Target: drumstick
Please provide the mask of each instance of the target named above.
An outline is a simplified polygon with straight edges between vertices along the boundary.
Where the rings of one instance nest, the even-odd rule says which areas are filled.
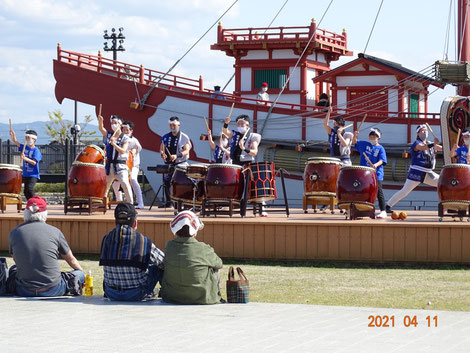
[[[361,131],[360,130],[367,116],[367,112],[364,116],[364,117],[361,122],[358,129],[357,130],[357,131]]]
[[[372,168],[376,169],[375,165],[373,164],[367,156],[365,152],[363,152],[363,155],[367,161],[371,166]]]
[[[169,156],[171,156],[171,152],[169,150],[167,146],[165,146],[167,152]]]
[[[457,146],[458,145],[460,137],[461,131],[461,130],[459,127],[456,141]]]
[[[24,144],[22,150],[22,155],[24,153],[27,141],[25,137],[25,139]]]
[[[350,124],[346,126],[342,129],[344,130],[354,125],[352,124]]]
[[[207,130],[209,130],[209,126],[207,120],[205,116],[203,116],[204,120]]]
[[[11,132],[12,130],[12,126],[11,119],[9,119],[9,128]]]
[[[437,138],[433,132],[433,131],[428,123],[426,123],[426,125],[428,129],[431,133],[434,138],[437,139]]]
[[[102,103],[101,105],[100,103],[99,108],[98,116],[101,116],[102,110]]]
[[[246,132],[244,134],[241,140],[245,139],[245,138],[248,133],[250,129],[249,127]]]
[[[233,102],[231,107],[229,113],[228,117],[230,118],[232,113],[232,111],[234,107],[235,102]]]

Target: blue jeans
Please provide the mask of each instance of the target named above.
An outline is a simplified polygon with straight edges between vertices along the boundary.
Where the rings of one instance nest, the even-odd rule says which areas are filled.
[[[16,295],[26,297],[49,297],[62,296],[66,293],[67,289],[66,283],[61,277],[60,283],[45,291],[40,292],[26,288],[21,285],[17,282],[16,285]],[[73,273],[79,277],[80,283],[84,284],[85,277],[84,273],[79,270],[74,270]]]
[[[105,295],[111,300],[120,301],[139,301],[143,300],[146,296],[152,294],[157,282],[161,282],[163,275],[163,270],[153,264],[148,266],[147,281],[139,287],[127,289],[119,289],[113,288],[109,286],[105,283],[104,288]]]

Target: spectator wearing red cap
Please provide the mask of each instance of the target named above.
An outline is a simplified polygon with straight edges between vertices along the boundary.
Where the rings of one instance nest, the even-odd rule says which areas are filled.
[[[169,225],[176,238],[167,242],[165,250],[165,258],[164,262],[165,270],[162,281],[161,296],[164,301],[182,304],[215,304],[221,302],[218,270],[222,268],[223,262],[216,254],[212,247],[195,239],[198,231],[203,229],[204,225],[196,215],[191,211],[182,211],[176,215]]]
[[[163,274],[163,260],[165,255],[152,243],[151,239],[136,231],[137,227],[137,213],[135,207],[130,203],[125,202],[117,205],[114,212],[116,227],[103,238],[99,263],[104,269],[104,291],[106,296],[112,300],[123,301],[139,301],[148,297],[153,297],[156,284],[161,281]]]
[[[44,297],[61,296],[68,293],[79,295],[85,278],[83,270],[71,250],[62,232],[57,228],[45,223],[47,218],[47,203],[42,197],[34,196],[29,199],[25,208],[24,217],[25,222],[12,230],[9,235],[9,251],[17,265],[10,268],[10,273],[15,275],[16,288],[15,293],[20,296],[31,297],[37,296]],[[61,273],[58,260],[59,255],[75,270],[67,273]],[[75,282],[77,291],[73,293],[70,289],[70,277]]]
[[[258,104],[267,105],[269,106],[271,104],[265,103],[271,100],[270,99],[268,92],[267,94],[268,87],[268,84],[265,82],[264,81],[261,85],[261,90],[258,94],[257,96],[258,102],[257,102]]]

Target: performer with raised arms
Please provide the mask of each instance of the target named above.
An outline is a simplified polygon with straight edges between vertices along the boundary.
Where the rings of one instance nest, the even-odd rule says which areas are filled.
[[[231,140],[230,149],[230,155],[233,164],[242,166],[249,163],[253,163],[258,153],[258,147],[261,141],[261,135],[257,133],[253,133],[249,132],[250,126],[250,118],[246,115],[240,115],[236,118],[237,130],[229,130],[228,125],[230,122],[230,117],[227,117],[224,122],[223,133]],[[265,217],[267,214],[262,206],[261,216]]]
[[[462,133],[463,141],[464,143],[460,148],[456,142],[450,152],[450,157],[453,158],[457,158],[457,163],[460,164],[470,164],[470,160],[468,152],[468,147],[470,144],[470,131],[466,128]]]
[[[339,116],[335,118],[333,124],[333,128],[329,127],[329,122],[332,110],[330,106],[324,120],[324,128],[328,135],[328,140],[330,144],[330,156],[333,157],[339,158],[344,165],[351,165],[350,155],[353,136],[352,132],[344,132],[345,121],[343,117]]]
[[[15,132],[10,128],[9,132],[13,142],[16,144],[21,152],[21,158],[23,161],[23,166],[22,177],[24,185],[24,194],[27,200],[28,200],[35,195],[34,188],[37,182],[40,178],[39,167],[39,163],[42,159],[42,155],[39,149],[35,145],[37,138],[37,133],[33,130],[26,130],[25,135],[25,144],[21,144],[17,141]]]
[[[439,175],[433,171],[436,162],[435,157],[436,152],[442,151],[442,147],[439,143],[439,139],[435,138],[433,143],[427,140],[428,134],[428,129],[425,123],[416,127],[417,138],[410,148],[411,158],[411,162],[406,181],[402,189],[395,193],[386,204],[386,212],[391,213],[392,212],[391,208],[399,201],[405,197],[422,182],[431,186],[437,187]]]
[[[98,114],[99,129],[103,136],[103,141],[106,146],[106,163],[107,185],[106,190],[108,191],[115,178],[120,182],[126,196],[126,200],[129,202],[133,202],[132,190],[129,181],[129,170],[127,166],[129,141],[129,137],[122,133],[121,132],[121,125],[123,120],[119,116],[113,115],[110,118],[111,127],[114,132],[110,132],[105,129],[102,116]],[[116,192],[116,201],[122,201],[121,193]]]
[[[230,158],[230,151],[229,142],[227,136],[222,132],[217,145],[214,141],[210,129],[208,129],[207,132],[208,136],[208,140],[211,148],[214,152],[213,157],[215,163],[231,164],[232,162]]]
[[[173,166],[178,165],[187,165],[187,162],[192,145],[188,136],[179,129],[181,125],[180,120],[177,116],[174,116],[169,119],[170,132],[166,134],[161,138],[160,149],[161,156],[165,163],[165,164]],[[172,177],[172,173],[168,173],[163,176],[164,182],[164,190],[166,195],[167,203],[159,207],[168,207],[172,206],[170,199],[170,182]]]

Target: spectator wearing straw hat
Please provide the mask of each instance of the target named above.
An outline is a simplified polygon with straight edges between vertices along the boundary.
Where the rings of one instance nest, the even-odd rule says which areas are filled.
[[[176,215],[170,223],[171,230],[176,237],[172,240],[168,241],[165,248],[165,258],[164,262],[165,270],[162,281],[161,296],[164,301],[182,304],[215,304],[221,302],[218,270],[222,268],[222,260],[218,257],[213,248],[206,244],[195,239],[197,232],[202,229],[204,225],[193,211],[182,211]]]

